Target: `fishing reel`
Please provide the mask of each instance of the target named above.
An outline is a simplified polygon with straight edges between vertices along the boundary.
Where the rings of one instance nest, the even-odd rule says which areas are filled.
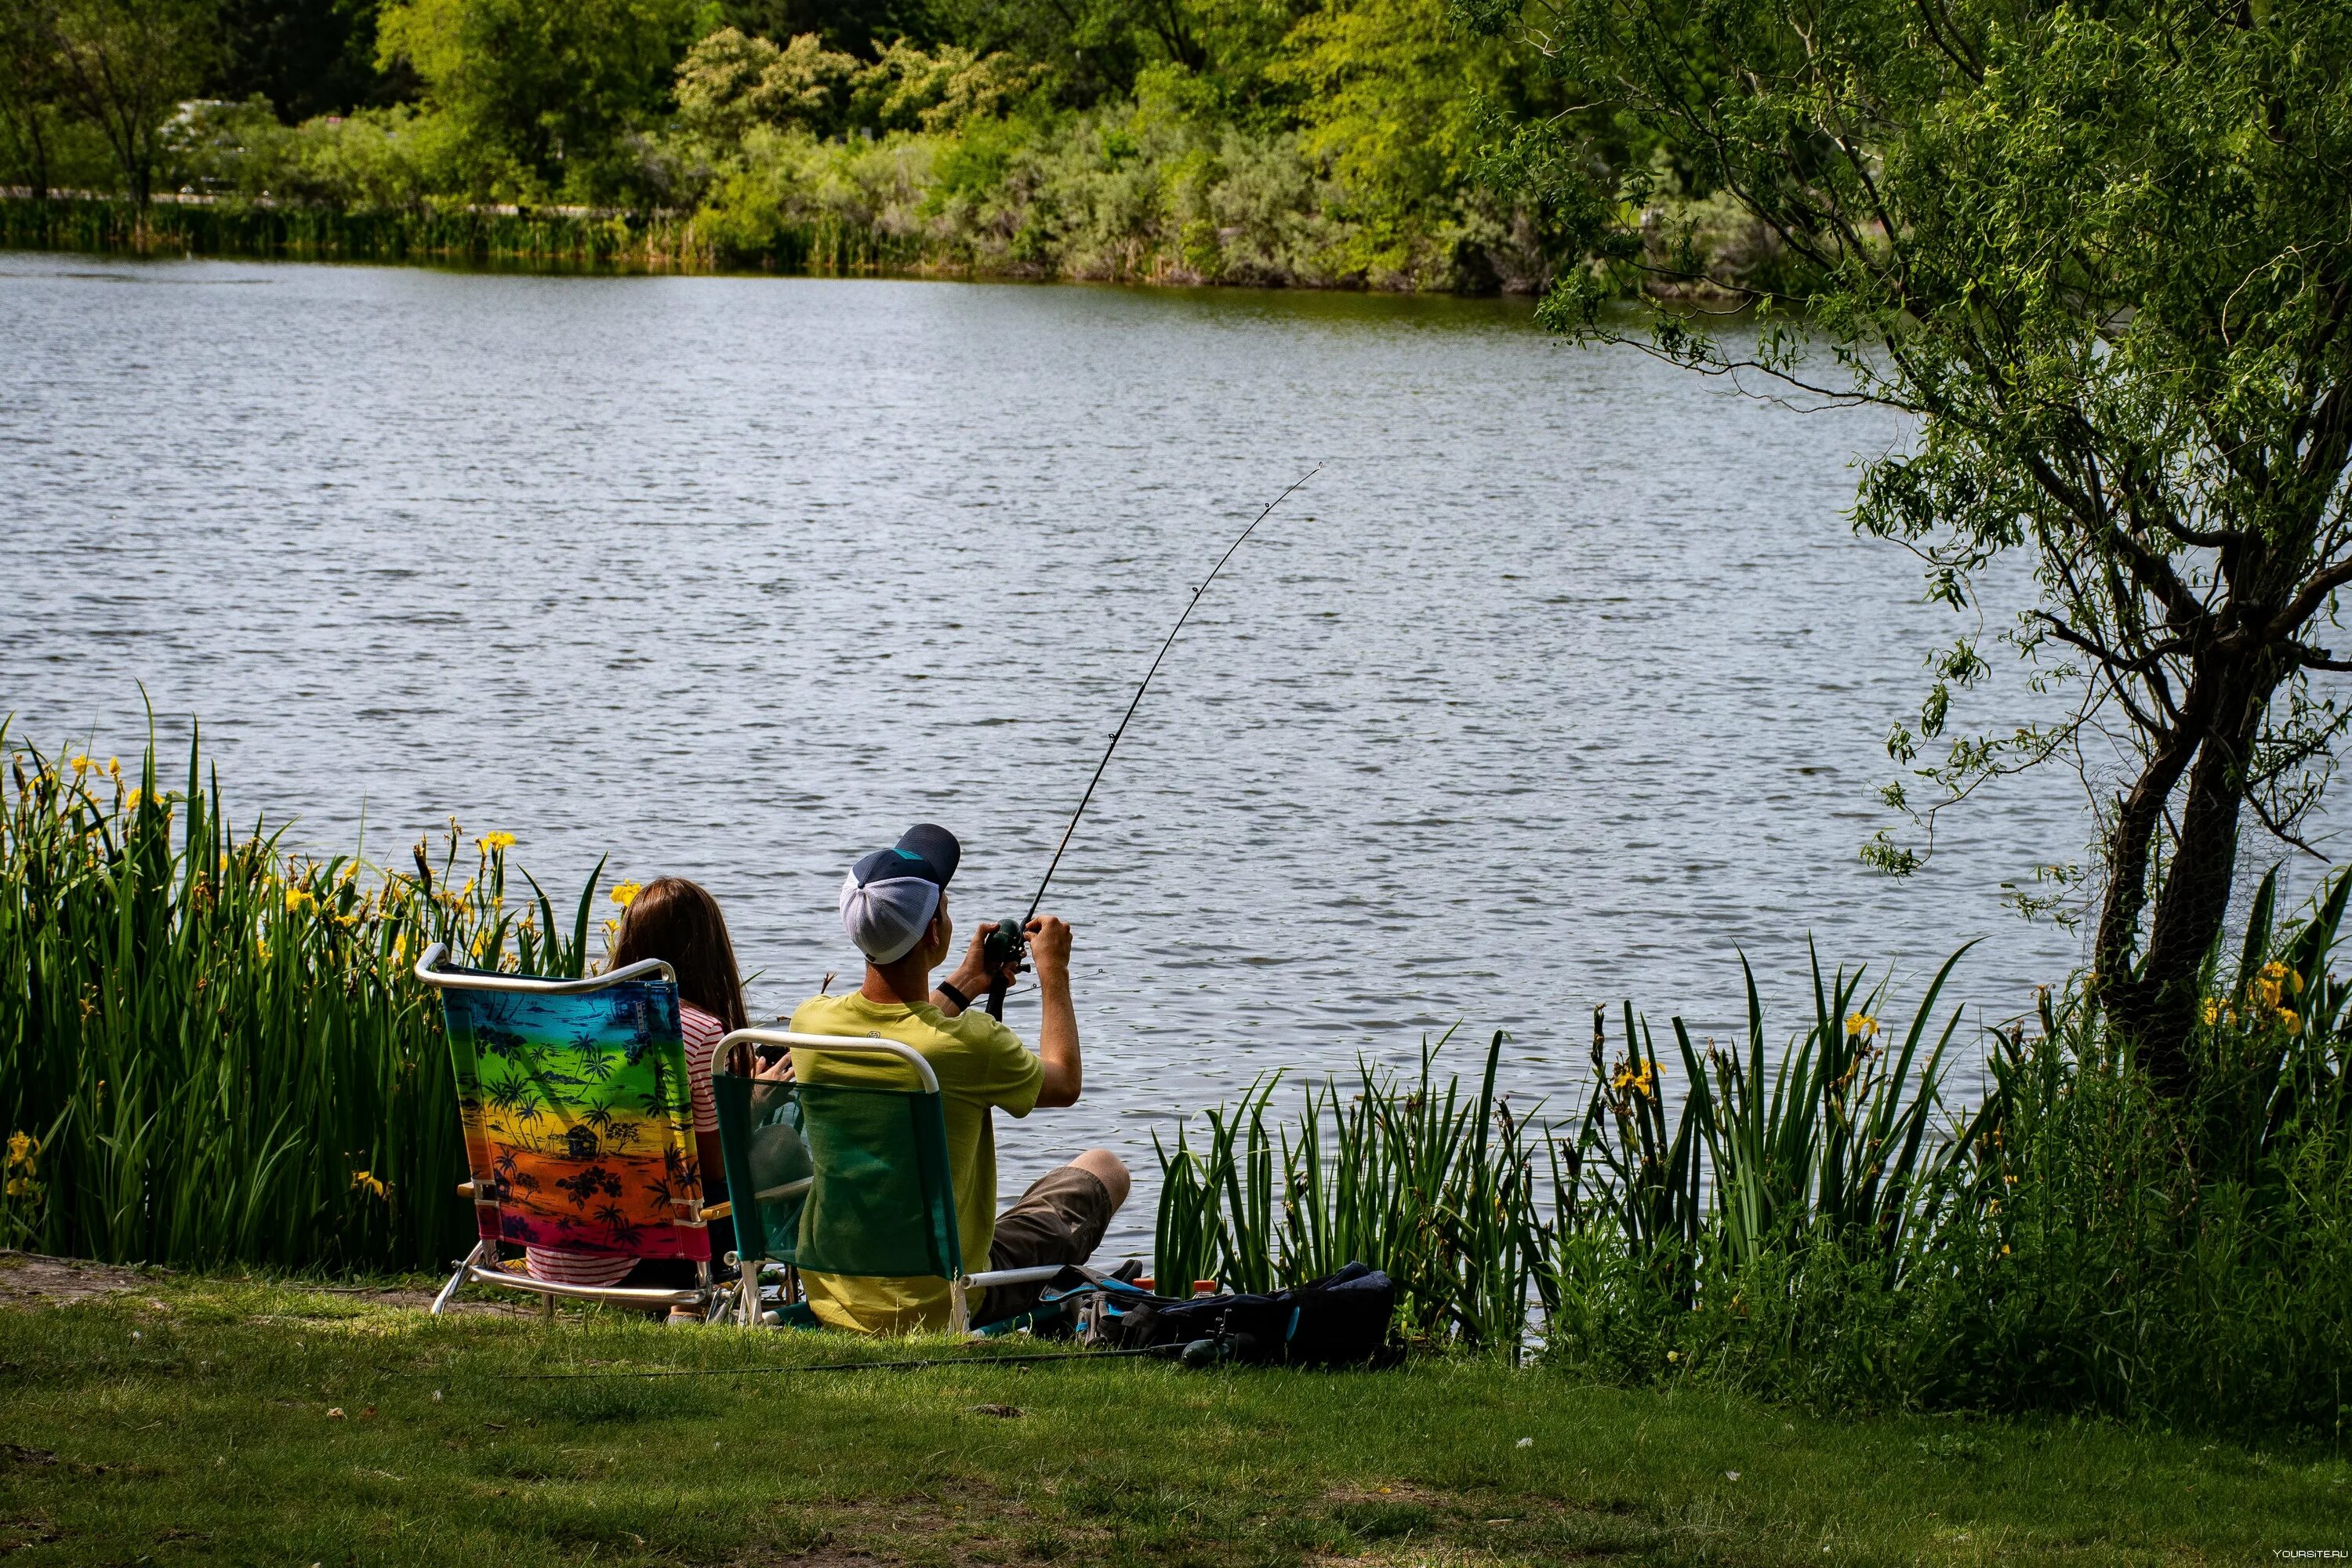
[[[1003,1003],[1009,984],[1007,964],[1016,972],[1026,947],[1026,938],[1021,922],[1006,917],[987,926],[982,953],[991,972],[991,983],[985,1008],[991,1016],[1001,1019]]]

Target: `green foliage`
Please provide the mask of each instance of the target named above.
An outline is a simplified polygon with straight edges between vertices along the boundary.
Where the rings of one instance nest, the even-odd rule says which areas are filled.
[[[1082,108],[1133,94],[1148,73],[1165,67],[1203,80],[1214,100],[1239,111],[1288,102],[1292,97],[1266,77],[1266,66],[1279,55],[1296,21],[1312,8],[1309,0],[1159,0],[1143,6],[1102,0],[932,0],[942,33],[980,50],[1003,50],[1051,68],[1065,101]]]
[[[455,121],[403,105],[384,110],[362,110],[341,120],[310,121],[299,128],[243,143],[251,152],[262,154],[233,171],[236,191],[248,195],[272,192],[278,198],[324,206],[385,208],[420,205],[461,177],[467,156]]]
[[[1423,1345],[1516,1351],[1534,1333],[1547,1359],[1620,1380],[1715,1381],[1763,1394],[1843,1407],[2086,1410],[2235,1429],[2343,1433],[2352,1330],[2352,1069],[2344,1026],[2352,984],[2327,972],[2352,890],[2347,873],[2300,920],[2279,925],[2266,885],[2241,952],[2210,964],[2199,1043],[2214,1092],[2187,1105],[2158,1089],[2090,998],[2045,996],[2033,1038],[2021,1025],[1993,1036],[1981,1104],[1947,1120],[1942,1089],[1958,1015],[1937,1015],[1953,964],[1946,963],[1904,1027],[1861,973],[1813,973],[1812,1020],[1768,1073],[1757,987],[1738,1048],[1695,1041],[1675,1022],[1680,1105],[1649,1027],[1628,1008],[1614,1047],[1596,1019],[1593,1087],[1579,1121],[1555,1126],[1497,1092],[1501,1035],[1490,1041],[1475,1090],[1437,1071],[1441,1040],[1409,1079],[1371,1068],[1307,1086],[1292,1120],[1273,1114],[1276,1079],[1162,1149],[1157,1273],[1268,1289],[1363,1259],[1397,1278],[1403,1326]],[[595,878],[562,916],[543,892],[509,903],[505,838],[416,846],[414,872],[289,859],[270,833],[235,833],[192,743],[184,787],[165,793],[152,752],[135,770],[13,749],[0,809],[0,1119],[8,1136],[0,1241],[44,1251],[116,1258],[370,1268],[437,1265],[464,1244],[457,1123],[436,1006],[408,969],[428,942],[447,941],[478,964],[566,974],[584,966]]]
[[[697,42],[678,68],[677,89],[680,122],[686,129],[724,148],[741,142],[753,129],[804,131],[823,137],[850,131],[952,131],[971,120],[999,117],[1035,90],[1044,69],[999,54],[980,57],[950,45],[929,54],[900,41],[871,63],[824,47],[814,34],[800,35],[782,47],[728,26]]]
[[[237,256],[396,263],[459,258],[472,263],[520,265],[547,269],[708,268],[710,258],[682,221],[660,217],[633,219],[615,215],[436,205],[368,209],[226,200],[206,204],[157,204],[142,216],[120,201],[0,199],[0,246],[184,256]]]
[[[730,26],[750,35],[782,40],[810,32],[819,36],[826,47],[865,56],[898,38],[923,46],[956,32],[940,27],[934,0],[718,0],[703,30]]]
[[[365,104],[382,104],[395,82],[379,77],[375,68],[375,0],[221,0],[222,57],[211,89],[229,100],[261,95],[288,123],[326,114],[344,113]]]
[[[414,874],[373,873],[343,857],[319,863],[284,858],[274,834],[236,835],[192,742],[184,788],[165,793],[152,749],[133,773],[80,756],[60,763],[12,746],[0,824],[0,1121],[11,1137],[9,1178],[0,1195],[0,1238],[12,1246],[75,1256],[204,1265],[233,1261],[386,1268],[439,1266],[467,1244],[468,1217],[448,1197],[465,1173],[455,1099],[436,999],[408,972],[425,944],[446,941],[483,965],[577,973],[583,951],[587,892],[571,926],[560,927],[544,896],[510,910],[501,840],[483,840],[461,887],[460,841],[453,826],[436,867],[418,845]]]
[[[1956,1011],[1923,1055],[1936,1004],[1965,948],[1942,965],[1893,1054],[1880,1043],[1885,983],[1864,996],[1861,970],[1824,981],[1817,958],[1811,969],[1814,1022],[1768,1076],[1761,998],[1743,960],[1748,1002],[1747,1051],[1695,1047],[1680,1018],[1672,1023],[1688,1093],[1670,1138],[1663,1108],[1665,1077],[1646,1023],[1625,1010],[1622,1055],[1605,1066],[1604,1012],[1596,1012],[1592,1060],[1596,1083],[1578,1142],[1584,1182],[1570,1189],[1568,1203],[1592,1205],[1633,1248],[1666,1254],[1695,1247],[1705,1234],[1743,1264],[1827,1235],[1885,1259],[1899,1257],[1918,1211],[1918,1189],[1934,1175],[1935,1147],[1927,1142],[1947,1051],[1959,1021]]]
[[[403,106],[319,119],[298,128],[282,125],[267,99],[257,96],[242,103],[189,104],[166,129],[163,171],[166,184],[209,195],[348,208],[376,209],[419,205],[464,175],[466,154],[453,121]]]
[[[96,127],[68,113],[58,103],[0,97],[0,184],[24,186],[35,195],[64,189],[108,189],[119,181],[119,167],[109,146]]]
[[[1037,68],[947,47],[930,55],[901,45],[868,65],[802,37],[783,47],[723,29],[697,46],[680,74],[680,109],[721,169],[697,227],[723,261],[773,264],[814,257],[850,266],[928,265],[1001,273],[1164,281],[1328,282],[1349,280],[1336,188],[1293,136],[1245,132],[1217,113],[1198,78],[1172,68],[1144,72],[1136,100],[1080,111],[1056,110],[1043,98]]]
[[[1445,206],[1466,181],[1480,146],[1486,104],[1507,77],[1503,46],[1463,33],[1440,0],[1362,0],[1319,7],[1301,20],[1268,74],[1300,89],[1299,113],[1308,151],[1330,157],[1335,172],[1345,183],[1402,216]]]
[[[379,16],[380,62],[407,64],[423,79],[429,105],[448,118],[462,146],[471,190],[509,199],[560,191],[584,201],[601,199],[621,189],[622,137],[650,125],[668,101],[673,72],[690,38],[697,14],[694,0],[391,0]]]
[[[967,120],[954,133],[897,132],[825,142],[803,132],[755,131],[746,137],[734,168],[717,182],[694,224],[697,238],[731,265],[926,266],[1004,274],[1175,282],[1332,283],[1352,281],[1341,249],[1346,226],[1328,214],[1332,188],[1289,138],[1263,138],[1186,114],[1171,99],[1152,95],[1131,108]]]
[[[1588,1370],[1635,1381],[1706,1379],[1776,1397],[1839,1407],[2095,1411],[2242,1431],[2293,1427],[2343,1437],[2352,1309],[2339,1284],[2352,1260],[2352,1104],[2340,1019],[2344,983],[2324,973],[2352,878],[2337,878],[2311,915],[2274,946],[2258,925],[2234,987],[2213,999],[2200,1047],[2229,1067],[2213,1099],[2188,1109],[2154,1089],[2116,1033],[2081,998],[2045,998],[2035,1038],[2021,1027],[1992,1037],[1984,1103],[1930,1141],[1917,1135],[1937,1090],[1939,1045],[1899,1094],[1922,1040],[1923,1007],[1894,1061],[1809,1060],[1845,998],[1818,1000],[1814,1037],[1780,1069],[1784,1087],[1815,1078],[1811,1114],[1790,1118],[1786,1095],[1761,1115],[1720,1093],[1724,1062],[1694,1076],[1674,1141],[1639,1131],[1641,1105],[1586,1120],[1583,1205],[1555,1230],[1557,1287],[1547,1353]],[[1779,1205],[1758,1205],[1741,1142],[1804,1151],[1780,1164]],[[1655,1060],[1638,1053],[1618,1066],[1612,1094],[1639,1100]]]

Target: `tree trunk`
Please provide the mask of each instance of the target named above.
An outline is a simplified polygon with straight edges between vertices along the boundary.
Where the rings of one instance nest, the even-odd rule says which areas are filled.
[[[2149,760],[2129,793],[2120,799],[2108,837],[2109,877],[2094,947],[2091,979],[2094,989],[2110,993],[2130,979],[2157,840],[2166,805],[2196,752],[2198,736],[2189,725],[2202,708],[2201,692],[2192,686],[2183,722]]]
[[[49,195],[49,184],[47,140],[43,124],[43,104],[34,101],[26,107],[26,132],[31,153],[31,198],[37,203],[46,204]]]
[[[2119,815],[2109,849],[2114,874],[2099,929],[2098,977],[2111,1017],[2133,1041],[2154,1081],[2167,1095],[2184,1099],[2198,1087],[2190,1047],[2197,1019],[2203,964],[2223,926],[2231,889],[2252,742],[2276,681],[2264,660],[2242,662],[2210,677],[2216,695],[2211,721],[2195,745],[2173,855],[2164,872],[2145,950],[2135,967],[2127,955],[2145,896],[2145,875],[2153,853],[2155,823],[2181,771],[2169,748],[2151,761]],[[2155,813],[2137,810],[2153,798]]]

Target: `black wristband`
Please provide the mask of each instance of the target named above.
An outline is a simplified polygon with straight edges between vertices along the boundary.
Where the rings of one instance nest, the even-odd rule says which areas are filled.
[[[972,1001],[950,981],[941,980],[936,988],[951,1002],[959,1012],[969,1010]]]

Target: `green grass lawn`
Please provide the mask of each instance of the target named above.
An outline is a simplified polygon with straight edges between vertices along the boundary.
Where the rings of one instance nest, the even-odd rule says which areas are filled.
[[[129,1292],[59,1305],[18,1297],[0,1310],[0,1552],[13,1568],[47,1563],[1049,1563],[1510,1564],[1609,1557],[1633,1563],[2273,1562],[2279,1551],[2352,1551],[2352,1460],[2098,1426],[1913,1418],[1826,1420],[1699,1391],[1630,1392],[1489,1364],[1428,1363],[1391,1373],[1329,1375],[1108,1361],[1047,1366],[523,1381],[517,1374],[679,1367],[775,1368],[911,1352],[826,1334],[662,1328],[610,1316],[428,1318],[414,1308],[317,1288],[147,1275]]]

